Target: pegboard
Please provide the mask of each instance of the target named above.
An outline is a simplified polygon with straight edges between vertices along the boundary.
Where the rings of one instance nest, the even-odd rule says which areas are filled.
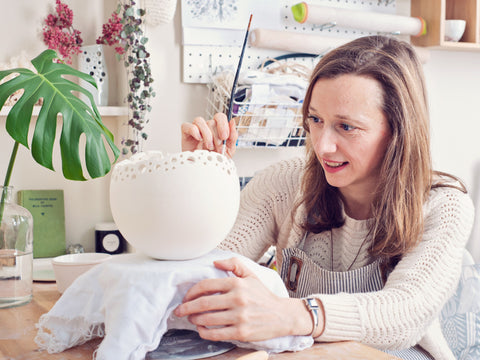
[[[237,29],[207,27],[193,27],[185,26],[183,15],[185,8],[201,0],[182,0],[183,44],[183,81],[187,83],[208,83],[211,75],[225,69],[235,69],[238,63],[247,24],[241,30],[237,25]],[[268,27],[272,29],[334,37],[348,38],[352,39],[363,36],[377,34],[376,32],[360,31],[353,29],[342,28],[337,26],[329,27],[307,24],[301,24],[295,21],[291,12],[291,6],[297,4],[299,0],[271,0],[270,3],[278,4],[278,8],[274,13],[279,19],[269,23]],[[318,5],[391,14],[396,14],[396,0],[311,0],[308,2]],[[258,48],[248,45],[245,52],[241,70],[251,70],[259,68],[267,59],[287,54],[289,52]],[[313,67],[318,59],[310,57],[306,58],[298,57],[289,59]],[[202,10],[206,11],[208,1],[204,1]],[[247,0],[230,0],[233,4]],[[251,4],[261,3],[266,0],[257,1]]]

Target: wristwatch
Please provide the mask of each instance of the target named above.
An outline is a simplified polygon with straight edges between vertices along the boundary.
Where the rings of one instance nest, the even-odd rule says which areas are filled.
[[[310,336],[313,336],[318,326],[318,312],[320,308],[316,299],[311,297],[307,297],[302,299],[307,309],[310,313],[312,318],[313,328],[311,333]]]

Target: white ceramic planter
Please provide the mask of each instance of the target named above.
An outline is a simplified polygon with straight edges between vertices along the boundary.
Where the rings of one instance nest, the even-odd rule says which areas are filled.
[[[90,75],[94,78],[97,85],[97,89],[90,84],[83,80],[81,80],[81,85],[89,90],[93,96],[97,106],[108,106],[108,93],[109,89],[108,80],[108,72],[104,52],[104,45],[96,44],[95,45],[81,46],[81,52],[79,56],[79,70]],[[81,93],[81,98],[88,103],[86,96]]]
[[[173,154],[165,154],[151,151],[137,154],[126,160],[119,162],[113,169],[110,190],[110,202],[113,218],[123,236],[135,249],[157,259],[176,260],[190,259],[204,255],[216,247],[227,235],[234,223],[238,211],[240,190],[238,176],[233,161],[222,155],[202,150],[192,152],[185,152]]]

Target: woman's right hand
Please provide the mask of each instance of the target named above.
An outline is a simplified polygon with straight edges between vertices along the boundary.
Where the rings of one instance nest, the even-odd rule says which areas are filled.
[[[214,115],[213,119],[206,121],[201,117],[196,117],[192,123],[183,123],[181,127],[182,137],[182,151],[206,150],[215,151],[222,154],[224,139],[226,142],[225,155],[232,158],[235,153],[236,143],[238,136],[234,120],[228,122],[226,114],[218,113]]]

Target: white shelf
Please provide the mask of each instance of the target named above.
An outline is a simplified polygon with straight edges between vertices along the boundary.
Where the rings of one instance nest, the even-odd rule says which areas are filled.
[[[110,117],[123,116],[127,116],[128,114],[128,108],[123,106],[99,106],[98,109],[102,117],[103,116]],[[12,107],[13,106],[5,106],[1,109],[0,113],[0,117],[4,117],[7,116]],[[33,112],[32,116],[38,116],[41,106],[34,106]]]

